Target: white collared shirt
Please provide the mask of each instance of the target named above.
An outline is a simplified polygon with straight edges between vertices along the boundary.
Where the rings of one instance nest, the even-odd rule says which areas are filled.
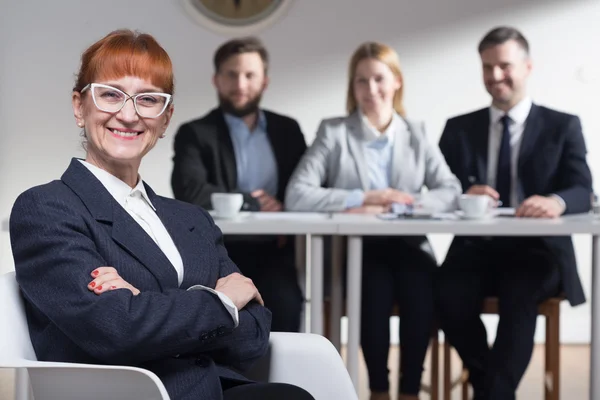
[[[408,126],[404,120],[395,112],[394,112],[390,123],[384,132],[380,132],[371,124],[366,116],[358,109],[358,114],[361,121],[361,127],[364,140],[362,144],[370,191],[384,189],[391,187],[391,178],[393,155],[393,148],[395,137],[398,132],[408,130]],[[356,189],[351,191],[346,199],[345,205],[346,209],[360,207],[364,201],[364,193],[362,189]]]
[[[369,179],[370,190],[376,190],[385,189],[390,187],[394,140],[397,130],[406,129],[406,123],[394,112],[391,120],[387,128],[382,132],[378,131],[370,122],[366,116],[359,110],[362,123],[363,136],[365,139],[363,146],[364,155]]]
[[[527,118],[533,105],[531,98],[526,97],[517,104],[506,113],[503,111],[492,105],[490,109],[489,141],[488,144],[488,164],[487,179],[488,185],[495,188],[496,184],[497,166],[503,131],[503,125],[500,119],[506,114],[510,117],[509,125],[511,156],[511,182],[510,207],[518,207],[519,203],[517,187],[518,187],[518,159],[523,133],[525,129]]]
[[[133,189],[124,182],[108,172],[85,161],[79,160],[102,184],[111,195],[154,241],[170,262],[176,271],[179,285],[183,282],[184,268],[180,253],[164,225],[156,213],[156,210],[148,196],[141,177],[138,177],[138,183]],[[194,285],[187,290],[205,290],[217,295],[233,319],[236,327],[239,323],[238,309],[228,296],[211,288],[200,285]]]

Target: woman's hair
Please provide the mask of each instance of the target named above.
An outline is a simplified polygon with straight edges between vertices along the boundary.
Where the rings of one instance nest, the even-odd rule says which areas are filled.
[[[396,112],[402,116],[405,116],[405,110],[403,104],[403,95],[404,83],[398,55],[392,48],[387,45],[375,42],[366,42],[359,46],[352,56],[350,61],[348,78],[347,99],[346,109],[349,115],[357,110],[357,102],[354,93],[353,83],[359,62],[365,59],[373,59],[381,62],[388,66],[395,76],[399,79],[401,86],[395,93],[393,101],[393,106]]]
[[[127,76],[134,76],[147,80],[168,94],[174,94],[174,80],[172,64],[168,54],[151,35],[127,30],[117,30],[110,33],[89,47],[81,56],[81,66],[73,90],[79,92],[87,85],[96,81],[117,79]]]

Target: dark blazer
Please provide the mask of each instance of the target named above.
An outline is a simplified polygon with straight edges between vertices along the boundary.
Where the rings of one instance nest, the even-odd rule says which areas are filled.
[[[157,195],[146,185],[148,195],[179,251],[184,265],[184,280],[179,287],[176,271],[159,247],[116,201],[88,169],[74,158],[60,180],[30,189],[19,196],[14,205],[10,220],[10,235],[18,282],[26,302],[27,317],[33,346],[40,360],[137,366],[151,370],[161,378],[172,399],[221,399],[220,379],[245,379],[229,368],[244,369],[266,353],[268,346],[271,312],[253,301],[239,312],[240,325],[235,329],[231,316],[216,296],[206,291],[185,291],[191,285],[200,284],[214,288],[217,279],[238,271],[227,255],[220,232],[209,215],[199,207]],[[121,289],[97,295],[87,290],[93,269],[102,266],[113,266],[123,278],[142,292],[136,297],[129,290]]]
[[[557,194],[566,202],[565,214],[581,213],[589,211],[591,206],[592,182],[591,173],[586,161],[586,147],[579,118],[534,104],[527,118],[525,130],[523,135],[518,160],[519,197],[521,201],[533,195],[544,195]],[[461,182],[464,192],[473,184],[486,184],[489,129],[489,107],[474,112],[456,117],[448,120],[439,143],[441,149],[451,170]],[[578,274],[572,241],[570,237],[542,237],[546,246],[554,255],[560,266],[563,288],[571,304],[576,305],[586,302]],[[457,251],[464,245],[466,238],[458,236],[453,242],[449,251]]]
[[[234,149],[222,110],[216,108],[201,118],[184,124],[177,131],[174,142],[174,166],[171,179],[172,188],[175,198],[211,209],[211,194],[217,192],[239,192],[237,185],[237,171]],[[272,147],[278,170],[278,191],[276,198],[283,204],[286,187],[292,173],[306,149],[305,139],[297,122],[293,119],[265,110],[268,137]],[[243,209],[249,211],[259,211],[260,207],[257,201],[245,192]]]

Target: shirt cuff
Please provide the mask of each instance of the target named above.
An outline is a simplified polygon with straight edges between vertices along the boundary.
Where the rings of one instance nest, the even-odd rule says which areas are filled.
[[[239,325],[239,315],[238,310],[234,303],[228,296],[221,292],[219,292],[211,288],[201,285],[194,285],[186,290],[202,290],[207,291],[214,294],[218,296],[223,305],[230,314],[234,322],[234,328]]]
[[[566,203],[563,198],[556,194],[552,194],[548,197],[550,197],[554,199],[560,204],[562,208],[561,215],[565,212],[566,208]]]
[[[351,191],[346,198],[345,203],[345,208],[348,209],[355,208],[359,207],[363,205],[364,199],[365,196],[363,191],[359,189],[356,189]]]

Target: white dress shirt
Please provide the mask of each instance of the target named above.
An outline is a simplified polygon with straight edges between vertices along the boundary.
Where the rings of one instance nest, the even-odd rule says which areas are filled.
[[[509,118],[510,145],[511,151],[511,182],[510,207],[518,207],[519,203],[518,194],[518,157],[527,118],[530,112],[533,102],[528,96],[517,104],[506,113],[492,105],[490,108],[490,120],[488,150],[488,164],[487,179],[489,186],[496,188],[497,166],[503,131],[502,117],[507,114]]]
[[[503,111],[492,105],[490,108],[490,120],[488,150],[488,166],[487,177],[488,185],[495,188],[496,184],[497,166],[503,131],[503,125],[501,119],[507,113],[509,118],[509,125],[511,156],[511,180],[510,207],[516,208],[520,205],[517,188],[518,182],[518,158],[527,119],[533,104],[531,98],[526,97],[517,104],[506,113]],[[564,212],[566,204],[562,198],[555,194],[550,195],[559,202]]]
[[[176,271],[179,285],[183,282],[184,268],[181,256],[166,228],[156,213],[155,209],[148,196],[141,177],[138,177],[138,183],[133,189],[124,182],[108,172],[85,161],[79,160],[102,184],[112,196],[152,239],[166,256]],[[194,285],[187,290],[205,290],[217,295],[233,319],[236,327],[239,323],[238,309],[228,296],[211,288],[201,285]]]

